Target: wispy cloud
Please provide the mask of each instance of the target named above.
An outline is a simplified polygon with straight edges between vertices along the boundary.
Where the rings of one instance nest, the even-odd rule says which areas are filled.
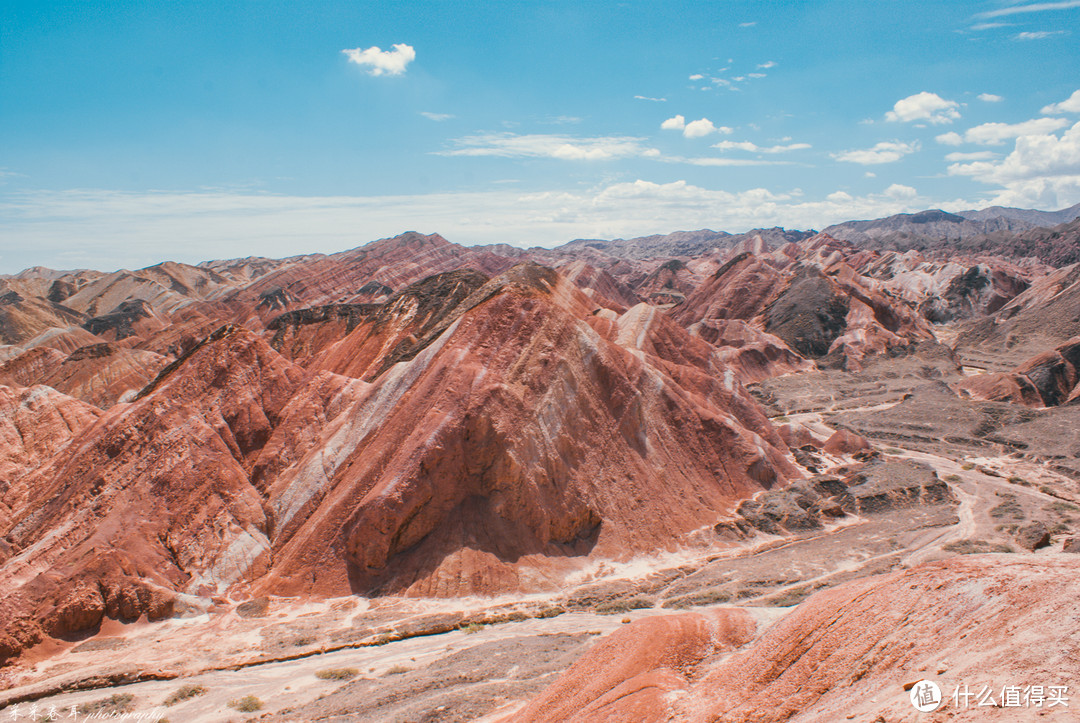
[[[798,150],[810,149],[812,145],[805,143],[796,143],[763,147],[747,141],[721,141],[711,146],[722,151],[733,150],[738,150],[750,152],[771,154],[782,153]]]
[[[924,91],[902,99],[896,102],[893,109],[885,114],[886,120],[903,122],[926,121],[932,124],[946,124],[960,118],[958,102],[944,99],[934,93]]]
[[[971,26],[970,30],[977,31],[981,31],[1004,27],[1010,27],[1011,23],[995,22],[988,23],[978,23]]]
[[[780,191],[757,187],[737,192],[703,188],[681,180],[663,184],[640,180],[583,190],[524,193],[505,188],[483,192],[386,196],[309,197],[220,192],[126,193],[106,190],[41,192],[5,196],[0,202],[0,231],[6,242],[2,271],[15,271],[38,263],[104,269],[141,267],[170,258],[187,262],[254,255],[280,257],[304,253],[335,252],[411,229],[439,233],[460,244],[509,242],[521,246],[559,244],[574,238],[626,238],[690,227],[713,227],[735,232],[761,227],[815,228],[853,218],[873,218],[933,206],[949,209],[971,208],[973,202],[902,198],[881,194],[806,197],[798,190]]]
[[[982,93],[977,96],[977,99],[984,102],[995,103],[1001,102],[1005,99],[1002,96],[988,93]]]
[[[1048,39],[1056,36],[1065,35],[1067,31],[1061,30],[1055,31],[1045,31],[1021,32],[1014,36],[1014,40],[1024,41],[1028,41]]]
[[[371,76],[389,75],[399,75],[404,73],[408,64],[414,60],[416,56],[414,48],[406,44],[394,44],[392,50],[382,51],[377,45],[363,50],[359,48],[342,50],[350,62],[357,64],[365,68]]]
[[[1069,98],[1062,102],[1048,105],[1042,108],[1040,112],[1048,115],[1070,113],[1080,113],[1080,89],[1071,94]]]
[[[424,117],[437,122],[445,121],[457,117],[452,114],[428,112],[422,110],[419,114]]]
[[[998,154],[991,151],[980,151],[976,152],[956,152],[950,153],[945,156],[946,160],[950,162],[959,162],[985,160],[990,160],[998,157]]]
[[[764,63],[756,65],[758,69],[769,69],[774,67],[778,64],[774,61],[771,60]]]
[[[740,29],[741,28],[748,28],[753,27],[757,25],[757,24],[756,20],[751,22],[744,22],[739,24]]]
[[[1062,10],[1080,7],[1080,0],[1067,0],[1059,2],[1038,3],[1023,5],[1016,5],[976,14],[974,17],[979,18],[994,18],[1026,13],[1053,11],[1054,10]]]
[[[833,158],[840,161],[854,163],[862,165],[873,165],[896,162],[906,155],[916,152],[921,147],[917,141],[910,143],[895,141],[878,143],[869,149],[851,150],[832,154]]]
[[[954,132],[943,134],[936,137],[938,143],[955,146],[965,142],[981,145],[1000,145],[1008,140],[1026,135],[1043,134],[1060,129],[1069,124],[1065,119],[1044,117],[1013,124],[992,122],[975,126],[961,134]]]
[[[667,99],[662,97],[660,98],[650,97],[639,95],[635,95],[634,98],[635,99],[653,102],[667,102]]]
[[[580,161],[597,161],[636,157],[657,157],[661,151],[644,145],[644,138],[620,136],[582,138],[556,134],[534,134],[520,135],[509,133],[486,133],[462,137],[454,140],[455,148],[437,152],[436,155],[451,156],[488,156],[510,158],[547,158]]]

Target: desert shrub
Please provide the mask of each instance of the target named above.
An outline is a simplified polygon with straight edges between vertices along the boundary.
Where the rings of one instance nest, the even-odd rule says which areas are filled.
[[[99,717],[108,716],[130,712],[134,709],[134,695],[130,694],[114,694],[108,698],[102,699],[79,705],[75,708],[78,714],[89,715],[100,714]]]
[[[765,602],[767,605],[777,607],[787,607],[799,604],[811,594],[811,590],[805,587],[799,587],[786,590]]]
[[[544,608],[537,613],[537,618],[549,618],[556,617],[565,613],[566,609],[560,606],[552,606]]]
[[[966,539],[949,543],[943,546],[943,550],[960,554],[1006,553],[1010,553],[1014,552],[1013,548],[1007,544],[993,543],[978,539]]]
[[[962,481],[962,479],[959,475],[953,474],[949,474],[944,477],[944,480],[950,482],[957,483]]]
[[[394,675],[403,674],[411,671],[411,668],[399,665],[395,665],[386,671],[385,675]]]
[[[235,700],[229,701],[228,706],[233,708],[241,712],[253,712],[262,709],[263,703],[260,699],[252,695],[248,695]]]
[[[358,675],[359,671],[354,668],[341,668],[339,669],[326,669],[315,672],[316,677],[323,680],[348,680]]]
[[[654,604],[653,600],[644,596],[635,596],[628,599],[618,600],[605,603],[599,605],[595,608],[594,612],[598,614],[608,615],[624,613],[636,609],[652,608]]]
[[[205,694],[207,690],[204,686],[198,685],[185,685],[172,693],[164,702],[164,706],[171,706],[194,697]]]

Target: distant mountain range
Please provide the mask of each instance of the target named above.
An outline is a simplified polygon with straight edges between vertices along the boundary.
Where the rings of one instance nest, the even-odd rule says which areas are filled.
[[[1052,212],[995,206],[984,209],[950,213],[937,209],[927,210],[911,214],[899,214],[879,219],[846,222],[827,227],[824,231],[833,237],[870,248],[905,250],[912,248],[931,249],[944,242],[969,239],[999,232],[1021,232],[1040,227],[1049,228],[1080,218],[1080,203],[1068,208]]]

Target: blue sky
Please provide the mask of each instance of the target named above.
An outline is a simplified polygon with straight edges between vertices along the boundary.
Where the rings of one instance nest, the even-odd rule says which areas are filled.
[[[558,244],[579,237],[622,237],[705,227],[736,232],[758,226],[823,227],[836,221],[937,207],[954,210],[996,204],[1052,209],[1080,202],[1080,2],[809,0],[805,2],[276,2],[27,2],[0,1],[0,274],[40,263],[57,268],[142,266],[159,261],[337,251],[407,230],[438,232],[458,243]]]

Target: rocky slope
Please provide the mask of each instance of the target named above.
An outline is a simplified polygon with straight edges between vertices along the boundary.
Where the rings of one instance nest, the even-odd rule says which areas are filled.
[[[799,475],[782,441],[711,345],[692,336],[650,307],[641,304],[620,316],[598,306],[554,270],[523,264],[489,281],[469,271],[435,276],[398,294],[339,342],[349,349],[303,368],[275,352],[263,339],[239,326],[224,326],[170,365],[129,404],[117,405],[80,439],[5,491],[2,501],[12,513],[0,531],[12,551],[0,574],[15,592],[4,601],[5,656],[42,639],[96,627],[104,618],[166,617],[190,595],[205,596],[243,589],[280,594],[408,593],[437,596],[550,589],[587,559],[617,558],[679,544],[746,496]],[[349,359],[346,377],[327,370],[336,359]],[[140,509],[140,523],[128,524],[132,509]]]
[[[948,697],[955,686],[990,684],[998,697],[1003,680],[1046,680],[1048,685],[1068,685],[1080,672],[1079,665],[1054,630],[1068,616],[1077,588],[1070,560],[992,557],[956,558],[850,584],[814,595],[748,645],[754,623],[739,609],[726,609],[644,620],[616,632],[580,659],[562,678],[505,721],[555,722],[572,718],[581,721],[831,721],[855,718],[894,720],[912,713],[907,687],[926,677],[937,681]],[[984,710],[948,700],[941,711],[953,720],[983,720]]]

